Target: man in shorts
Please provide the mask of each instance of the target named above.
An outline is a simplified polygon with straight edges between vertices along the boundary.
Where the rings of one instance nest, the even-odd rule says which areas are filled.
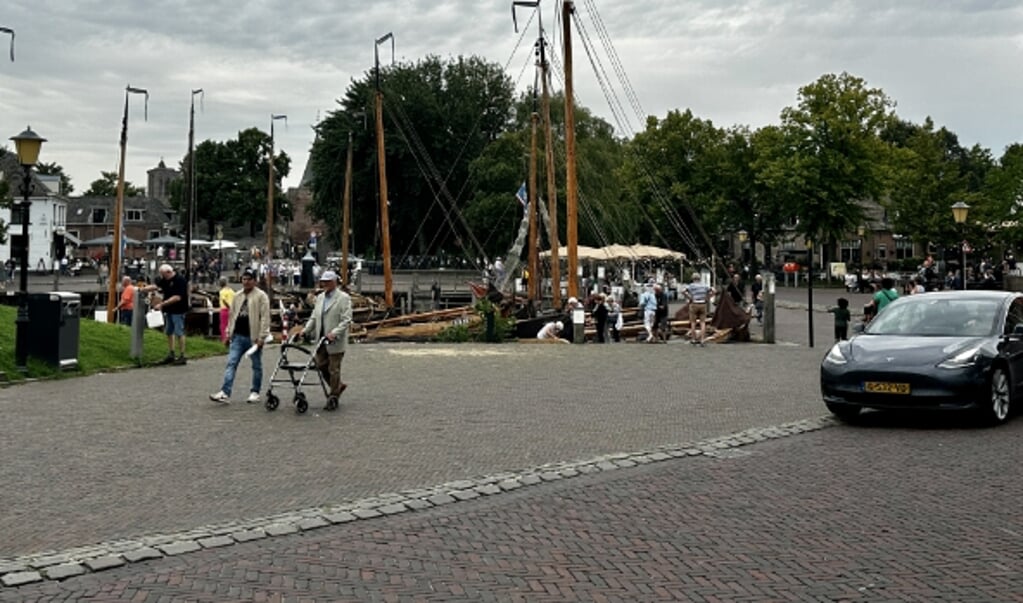
[[[708,303],[713,296],[713,290],[702,282],[701,275],[695,271],[692,276],[692,282],[684,288],[684,293],[689,301],[689,317],[691,329],[691,343],[704,346],[707,312],[708,314]]]
[[[165,364],[186,365],[185,350],[185,334],[184,330],[185,316],[189,308],[189,295],[187,282],[183,276],[176,273],[173,267],[167,264],[162,264],[158,269],[159,276],[154,284],[139,289],[144,292],[159,290],[162,298],[152,309],[164,312],[164,326],[167,336],[169,349],[168,354],[159,364]],[[177,340],[178,354],[175,358],[175,340]]]

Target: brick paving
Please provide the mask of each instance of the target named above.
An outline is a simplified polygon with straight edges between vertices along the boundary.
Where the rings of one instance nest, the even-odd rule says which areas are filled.
[[[850,524],[845,532],[833,523],[801,537],[802,503],[811,511],[821,505],[811,492],[789,501],[787,495],[820,483],[824,496],[859,503],[840,482],[818,479],[829,463],[862,478],[864,453],[851,445],[835,455],[824,434],[850,431],[845,427],[794,438],[812,446],[780,461],[796,483],[776,478],[786,470],[763,468],[774,484],[758,484],[759,469],[745,475],[690,475],[687,470],[758,460],[783,443],[717,442],[693,458],[668,461],[663,453],[637,457],[654,466],[564,480],[518,489],[499,476],[580,459],[606,458],[622,467],[638,464],[615,454],[682,446],[728,434],[821,416],[816,367],[830,340],[830,316],[822,311],[840,292],[815,296],[817,350],[805,349],[805,290],[779,290],[779,345],[663,346],[446,346],[390,345],[356,346],[345,365],[351,387],[338,414],[316,412],[296,417],[284,403],[276,414],[242,402],[221,408],[204,399],[219,383],[223,359],[0,389],[0,437],[5,443],[0,496],[0,599],[193,600],[655,600],[942,600],[907,588],[902,584],[920,570],[891,551],[918,556],[954,554],[953,540],[939,538],[947,520],[920,525],[906,543],[884,531],[867,533],[856,518],[880,513],[870,504],[826,509]],[[978,544],[962,567],[987,567],[986,571],[959,571],[950,558],[939,566],[960,585],[946,600],[1019,600],[1019,520],[1007,522],[1003,538],[986,550]],[[999,471],[1019,471],[998,461],[980,469],[959,465],[967,479],[918,479],[926,491],[947,485],[957,495],[981,491],[995,479],[997,499],[1018,500],[1018,486],[998,482]],[[916,423],[887,425],[853,429],[854,437],[904,433],[948,436],[940,452],[1017,432],[1020,421],[1002,430],[913,429]],[[891,563],[902,573],[880,597],[871,582],[851,590],[824,588],[836,579],[809,572],[817,563],[841,568],[843,559],[865,577],[886,576]],[[964,531],[988,535],[1010,505],[984,498],[973,515],[958,518]],[[872,464],[877,489],[908,487],[897,462]],[[716,513],[743,501],[752,523],[732,536],[722,529],[743,523],[734,513]],[[679,525],[716,526],[696,541],[675,542]],[[586,524],[604,538],[576,543],[577,528]],[[702,480],[721,484],[720,493],[687,489]],[[643,539],[657,536],[632,553],[606,553]],[[874,569],[865,545],[881,549],[882,566]],[[413,490],[421,499],[392,499],[380,494]],[[486,475],[498,477],[459,487],[459,480]],[[987,452],[1000,461],[1012,453],[975,451],[978,464]],[[680,558],[709,551],[710,556],[695,564]],[[912,517],[912,505],[898,497],[896,506]],[[343,504],[371,500],[371,508],[345,508]],[[1001,582],[990,568],[1008,568]],[[427,489],[452,483],[441,495]],[[531,478],[545,482],[542,467]],[[660,483],[651,497],[646,483]],[[756,547],[741,546],[745,534]],[[16,564],[31,554],[31,566]]]
[[[657,601],[1023,601],[1023,522],[1017,502],[1023,497],[1017,451],[1023,420],[995,430],[965,426],[958,419],[926,418],[877,413],[857,427],[840,426],[696,457],[674,459],[639,467],[557,481],[518,491],[413,513],[390,516],[136,564],[99,573],[0,591],[0,601],[86,600],[105,601]]]

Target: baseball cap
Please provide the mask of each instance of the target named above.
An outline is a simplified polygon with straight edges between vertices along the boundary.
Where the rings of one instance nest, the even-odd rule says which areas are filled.
[[[258,278],[256,272],[252,269],[247,269],[243,271],[242,276],[244,278],[249,278],[254,279]]]
[[[319,281],[337,281],[338,277],[336,273],[332,270],[326,270],[319,276]]]

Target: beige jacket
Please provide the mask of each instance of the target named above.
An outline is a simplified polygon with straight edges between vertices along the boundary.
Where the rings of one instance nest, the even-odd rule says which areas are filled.
[[[314,307],[309,319],[304,328],[304,332],[315,341],[320,337],[332,332],[335,334],[336,338],[333,343],[328,343],[326,347],[328,354],[344,353],[347,348],[348,332],[352,319],[352,308],[350,296],[338,287],[328,304],[323,292],[317,295]],[[323,333],[319,332],[322,323]]]
[[[269,299],[265,292],[255,286],[250,293],[246,295],[244,289],[237,291],[231,303],[229,320],[226,333],[229,340],[233,336],[236,319],[245,300],[248,299],[248,312],[251,338],[253,342],[266,339],[270,332],[270,308]]]

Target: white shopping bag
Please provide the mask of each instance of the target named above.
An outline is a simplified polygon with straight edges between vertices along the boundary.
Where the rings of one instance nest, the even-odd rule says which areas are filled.
[[[160,328],[164,326],[164,322],[163,313],[157,310],[151,310],[146,313],[146,323],[148,328]]]

